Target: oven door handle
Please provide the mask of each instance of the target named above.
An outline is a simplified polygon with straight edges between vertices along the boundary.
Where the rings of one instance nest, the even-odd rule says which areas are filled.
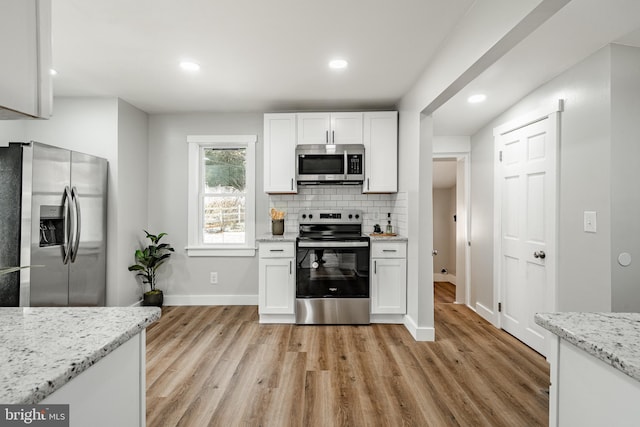
[[[369,247],[369,242],[365,241],[357,241],[353,242],[349,241],[303,241],[298,242],[298,247],[305,248],[339,248],[362,247]]]

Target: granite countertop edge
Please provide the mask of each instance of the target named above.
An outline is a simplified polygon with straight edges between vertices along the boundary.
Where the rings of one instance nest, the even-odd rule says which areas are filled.
[[[589,313],[567,312],[565,313],[537,313],[534,318],[535,323],[623,373],[640,382],[640,328],[640,313]]]
[[[161,309],[157,307],[103,307],[101,308],[92,308],[92,310],[110,310],[114,312],[132,313],[131,309],[138,309],[141,320],[136,319],[135,323],[129,323],[125,329],[114,332],[108,341],[104,342],[97,348],[71,355],[58,362],[63,368],[50,368],[56,371],[52,376],[38,384],[30,383],[30,386],[18,387],[14,390],[10,388],[0,391],[4,398],[11,396],[11,402],[1,402],[7,404],[35,404],[41,401],[59,389],[64,385],[92,366],[150,325],[159,319],[161,315]],[[55,331],[61,333],[66,331]]]

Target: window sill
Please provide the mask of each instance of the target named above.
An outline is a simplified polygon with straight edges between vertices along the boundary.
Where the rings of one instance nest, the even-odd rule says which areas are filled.
[[[253,257],[256,253],[256,248],[247,246],[233,247],[198,246],[189,246],[185,248],[188,257]]]

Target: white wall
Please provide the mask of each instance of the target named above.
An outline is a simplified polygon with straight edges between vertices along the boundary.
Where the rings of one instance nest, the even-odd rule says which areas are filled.
[[[612,99],[611,124],[611,216],[612,220],[611,231],[612,310],[624,312],[640,312],[640,166],[640,144],[638,140],[640,133],[640,49],[618,45],[611,45],[611,95]],[[624,267],[617,262],[620,253],[629,253],[632,257],[631,265]]]
[[[452,241],[455,243],[455,229],[452,234],[453,215],[451,208],[453,204],[455,211],[455,187],[450,188],[433,188],[433,248],[438,251],[438,255],[433,257],[433,262],[434,274],[442,273],[441,269],[446,269],[449,274],[455,275],[455,245]]]
[[[121,100],[118,100],[118,122],[117,185],[117,200],[114,208],[117,222],[115,249],[111,254],[113,258],[110,265],[115,269],[111,272],[115,286],[110,286],[109,299],[111,305],[129,305],[141,298],[142,290],[133,273],[126,268],[134,262],[134,250],[139,248],[141,243],[146,246],[149,242],[144,236],[143,229],[147,228],[147,219],[148,149],[148,117],[146,113]]]
[[[480,305],[493,312],[493,185],[493,128],[560,99],[565,99],[565,107],[560,119],[558,254],[557,309],[561,311],[609,311],[611,307],[610,224],[611,220],[610,187],[610,121],[609,69],[610,49],[606,47],[533,92],[472,136],[471,143],[471,306]],[[598,211],[598,233],[583,233],[583,213],[587,210]]]
[[[167,232],[166,241],[172,244],[176,251],[172,257],[159,284],[169,298],[177,302],[206,304],[245,303],[257,304],[258,282],[258,256],[252,257],[187,257],[184,249],[187,245],[187,181],[188,159],[187,135],[208,135],[255,134],[259,137],[256,146],[256,237],[270,230],[268,221],[269,201],[267,195],[262,191],[263,161],[263,115],[256,113],[235,114],[231,113],[194,113],[190,114],[162,114],[149,116],[149,165],[148,176],[149,186],[148,205],[149,231],[153,233]],[[209,272],[218,272],[219,284],[209,285]]]

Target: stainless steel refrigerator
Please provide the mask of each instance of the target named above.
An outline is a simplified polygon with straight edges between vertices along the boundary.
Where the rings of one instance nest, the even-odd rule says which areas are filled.
[[[24,265],[44,265],[0,276],[0,306],[104,306],[106,298],[106,229],[107,195],[107,160],[38,143],[12,143],[7,147],[0,147],[0,267]]]

